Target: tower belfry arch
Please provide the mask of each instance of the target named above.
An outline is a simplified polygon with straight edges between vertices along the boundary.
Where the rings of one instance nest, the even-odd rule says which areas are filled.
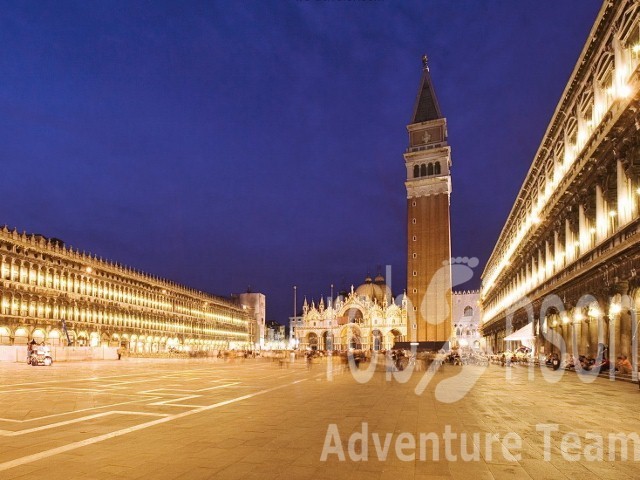
[[[404,154],[407,177],[405,184],[407,192],[408,257],[407,262],[407,295],[409,300],[408,325],[408,336],[411,341],[434,341],[443,342],[449,340],[451,333],[452,285],[450,260],[451,256],[450,225],[451,163],[450,148],[447,142],[447,122],[440,109],[430,75],[427,56],[424,54],[421,80],[411,121],[407,128],[410,143]]]

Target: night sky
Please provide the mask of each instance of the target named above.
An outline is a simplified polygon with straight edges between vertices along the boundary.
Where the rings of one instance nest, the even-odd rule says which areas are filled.
[[[410,120],[421,73],[421,55],[426,51],[441,110],[447,118],[453,165],[452,224],[453,255],[480,258],[475,278],[459,288],[475,288],[600,7],[601,0],[459,1],[302,1],[131,2],[2,2],[0,13],[0,224],[59,238],[72,246],[220,296],[252,289],[267,294],[267,319],[283,323],[293,310],[293,284],[298,285],[298,299],[329,294],[331,282],[339,288],[360,284],[368,271],[375,275],[378,266],[393,265],[393,291],[400,294],[406,285],[406,204],[403,153],[407,145],[406,125]]]

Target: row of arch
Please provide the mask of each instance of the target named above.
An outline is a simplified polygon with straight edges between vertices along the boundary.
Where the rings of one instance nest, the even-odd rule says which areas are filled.
[[[97,326],[122,327],[184,334],[188,333],[205,335],[210,334],[227,334],[231,336],[246,335],[248,331],[241,325],[236,325],[210,320],[197,319],[166,314],[117,308],[90,302],[75,302],[63,301],[41,296],[4,291],[0,295],[0,311],[4,316],[27,317],[39,321],[44,320],[76,322]]]
[[[634,169],[625,169],[622,160],[618,159],[614,162],[600,164],[600,177],[593,180],[591,184],[583,183],[580,187],[581,195],[573,200],[555,219],[556,223],[548,226],[543,233],[538,234],[536,243],[520,254],[507,271],[508,275],[493,295],[489,296],[484,306],[485,319],[489,319],[505,304],[513,299],[527,294],[558,275],[567,275],[573,270],[577,270],[584,259],[592,258],[602,253],[597,247],[613,240],[622,229],[640,217],[640,207],[637,190],[640,186],[640,164]]]
[[[340,330],[338,337],[330,331],[325,331],[320,334],[316,332],[310,332],[302,339],[300,347],[304,349],[317,350],[321,350],[344,351],[349,349],[378,351],[384,349],[391,349],[395,342],[404,341],[405,338],[399,330],[393,329],[384,334],[381,330],[375,329],[367,336],[363,336],[360,330],[356,327],[346,326]]]
[[[437,175],[441,174],[441,165],[439,161],[437,161],[434,163],[422,164],[418,165],[418,164],[414,165],[413,173],[413,177],[417,178],[426,176]]]
[[[94,298],[157,310],[168,311],[173,311],[202,318],[214,318],[237,323],[241,316],[228,306],[186,297],[167,290],[157,291],[144,285],[137,286],[127,286],[128,281],[111,281],[103,279],[90,267],[86,267],[84,272],[75,272],[49,265],[44,265],[2,253],[0,257],[0,275],[2,279],[22,284],[52,289],[59,293],[71,293],[89,296]]]
[[[202,350],[227,349],[234,342],[227,339],[222,339],[169,336],[165,335],[141,334],[127,332],[119,333],[110,333],[81,328],[68,330],[66,333],[57,328],[48,329],[44,327],[32,327],[25,325],[12,326],[6,325],[0,325],[0,345],[26,346],[32,339],[38,343],[44,342],[53,347],[66,346],[70,340],[74,346],[98,347],[103,346],[117,347],[122,346],[126,348],[131,352],[145,353],[154,352],[160,352],[181,346],[188,346],[193,349]]]
[[[564,99],[558,114],[563,116],[563,122],[556,122],[555,116],[550,123],[553,127],[543,140],[538,156],[534,161],[531,172],[521,190],[522,195],[515,207],[513,219],[505,228],[496,248],[497,258],[504,257],[510,245],[527,223],[527,217],[534,218],[533,212],[541,211],[557,185],[591,142],[600,138],[597,134],[606,122],[608,112],[616,101],[625,100],[632,92],[628,84],[630,77],[636,70],[640,62],[640,6],[635,2],[630,2],[613,23],[617,24],[598,45],[592,47],[593,55],[583,60],[583,66],[577,71],[581,74],[573,80],[572,85],[578,85]],[[492,262],[486,270],[492,275],[496,267]]]
[[[602,345],[607,345],[613,360],[619,355],[626,355],[630,360],[638,351],[638,312],[640,312],[640,288],[632,295],[618,295],[608,298],[597,298],[591,295],[585,295],[579,303],[580,307],[574,306],[566,309],[555,307],[550,308],[544,313],[535,311],[528,307],[527,316],[533,324],[532,330],[535,340],[534,344],[538,352],[544,354],[556,353],[576,356],[583,355],[594,358],[601,353]],[[487,348],[494,352],[499,352],[518,345],[505,341],[507,334],[505,328],[484,333]],[[527,319],[521,319],[514,323],[512,330],[515,331],[527,324]]]
[[[479,332],[477,328],[461,327],[456,327],[456,336],[458,337],[465,336],[469,337],[470,336],[478,336]]]

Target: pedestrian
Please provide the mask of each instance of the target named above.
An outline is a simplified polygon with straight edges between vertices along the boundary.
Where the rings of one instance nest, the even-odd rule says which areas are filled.
[[[121,360],[122,352],[122,347],[118,347],[117,351],[118,359],[119,360]]]

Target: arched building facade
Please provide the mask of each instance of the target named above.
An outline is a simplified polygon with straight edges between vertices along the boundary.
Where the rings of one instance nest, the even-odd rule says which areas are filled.
[[[343,351],[351,349],[376,351],[393,348],[394,342],[407,341],[407,302],[405,294],[396,305],[382,275],[378,275],[374,280],[367,276],[364,283],[356,289],[352,286],[350,292],[345,296],[339,296],[336,300],[329,299],[326,305],[322,298],[317,306],[313,300],[310,306],[305,298],[301,324],[295,328],[294,334],[300,349],[307,350],[326,350]]]
[[[495,352],[508,348],[505,337],[530,323],[539,353],[555,353],[564,348],[569,354],[595,357],[607,348],[614,361],[617,354],[637,356],[637,313],[640,307],[640,115],[640,3],[630,0],[613,0],[604,3],[569,80],[482,276],[482,330],[488,347]]]
[[[480,291],[460,291],[453,293],[452,334],[452,348],[459,348],[463,350],[469,350],[478,351],[483,350],[483,340],[479,326],[480,322],[480,308],[479,303],[480,295]]]
[[[85,253],[65,246],[61,241],[34,234],[19,233],[3,227],[0,231],[0,345],[25,345],[33,339],[55,345],[97,346],[101,345],[124,346],[135,352],[152,352],[181,347],[197,350],[244,348],[250,346],[249,333],[250,311],[237,302],[185,287]]]

